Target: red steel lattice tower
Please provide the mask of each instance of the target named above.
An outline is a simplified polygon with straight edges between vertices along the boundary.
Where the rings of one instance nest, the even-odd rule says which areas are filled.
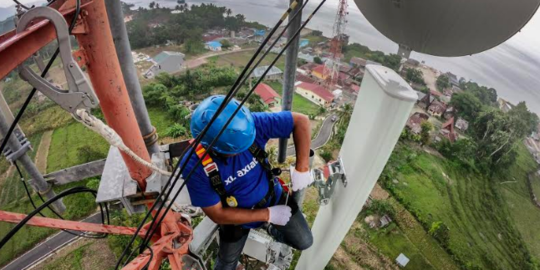
[[[330,56],[326,62],[325,65],[323,78],[325,79],[325,86],[328,90],[332,90],[338,82],[339,74],[340,60],[342,56],[342,48],[343,44],[348,42],[348,37],[345,33],[345,29],[347,21],[346,17],[348,13],[347,9],[348,7],[348,0],[339,0],[337,12],[333,28],[333,33],[332,38],[330,42]]]

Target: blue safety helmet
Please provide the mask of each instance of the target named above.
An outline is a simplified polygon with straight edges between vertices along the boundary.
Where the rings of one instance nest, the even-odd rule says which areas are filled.
[[[248,108],[242,107],[234,117],[225,130],[213,146],[212,149],[221,154],[238,154],[247,150],[253,144],[256,135],[256,131],[253,118]],[[191,132],[193,137],[196,138],[210,121],[226,97],[222,95],[216,95],[205,99],[200,104],[193,113],[191,120]],[[217,118],[204,136],[201,141],[202,145],[206,147],[212,142],[240,104],[236,99],[232,99]]]

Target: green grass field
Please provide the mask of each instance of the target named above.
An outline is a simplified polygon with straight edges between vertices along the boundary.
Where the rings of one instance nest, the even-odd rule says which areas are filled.
[[[0,250],[0,265],[4,265],[18,255],[29,249],[37,243],[52,234],[58,232],[57,230],[25,226]],[[28,213],[34,210],[33,207],[28,199],[23,186],[18,175],[14,172],[13,176],[6,179],[0,188],[1,193],[0,200],[0,209],[7,211],[19,213]],[[66,212],[62,215],[67,219],[79,219],[95,211],[96,207],[93,196],[89,194],[77,194],[63,199],[67,208]],[[67,151],[66,145],[68,145],[64,142],[59,142],[57,137],[56,146],[51,142],[51,154],[65,158],[63,162],[77,160],[69,156],[76,156],[76,151]],[[74,146],[73,142],[77,141],[77,138],[87,139],[84,133],[72,127],[79,124],[73,124],[60,129],[60,134],[62,134],[62,129],[66,129],[70,131],[71,136],[67,141],[70,146]],[[53,188],[58,193],[65,189],[78,185],[85,186],[88,180],[84,180],[79,182]],[[42,136],[42,132],[29,137],[34,149],[38,149]],[[15,225],[4,223],[0,223],[0,237],[3,237]],[[35,194],[30,186],[29,186],[34,202],[38,205],[42,204],[39,197]],[[46,216],[55,217],[49,210],[42,211]],[[31,151],[27,153],[32,159],[36,156],[36,151]],[[96,138],[89,138],[90,140],[86,142],[93,145],[96,141]],[[23,175],[28,179],[27,173],[23,170]],[[49,155],[48,162],[54,162]],[[65,152],[73,152],[71,155]],[[79,163],[74,162],[74,165]]]
[[[403,231],[398,226],[390,226],[386,228],[378,230],[370,229],[367,225],[363,224],[364,228],[368,233],[368,241],[377,246],[380,252],[392,259],[398,258],[399,254],[403,253],[411,260],[404,269],[421,269],[426,270],[431,269],[435,269],[423,256],[422,252],[408,239]],[[346,250],[354,255],[354,252],[350,251],[354,249],[346,244],[342,244]],[[347,237],[353,237],[348,235]]]
[[[32,134],[39,133],[43,132],[47,130],[52,130],[66,125],[75,122],[71,115],[58,106],[54,106],[48,108],[41,112],[31,117],[22,119],[20,126],[27,136],[31,136]]]
[[[294,93],[293,100],[292,110],[296,112],[302,113],[308,115],[317,115],[319,112],[319,106],[313,103],[312,102],[296,93]]]
[[[391,181],[385,184],[392,189],[393,193],[408,210],[415,214],[418,219],[426,224],[441,221],[449,227],[450,231],[449,249],[464,266],[470,268],[478,267],[486,269],[522,269],[525,265],[526,252],[522,250],[523,242],[509,214],[513,212],[512,217],[530,214],[526,201],[520,202],[518,207],[509,212],[498,185],[501,179],[488,179],[480,175],[468,172],[444,159],[430,155],[422,151],[406,151],[402,145],[397,148],[393,156],[395,174],[393,179],[398,180],[397,184]],[[519,182],[526,181],[526,174],[531,169],[531,158],[523,147],[518,147],[520,154],[518,162],[510,168],[508,173]]]
[[[174,122],[171,117],[170,118],[168,114],[163,108],[149,107],[148,106],[148,110],[149,116],[151,120],[152,125],[155,127],[158,134],[163,134],[167,128],[171,126]]]
[[[540,262],[540,209],[533,204],[530,197],[528,187],[526,182],[527,172],[534,171],[537,165],[524,147],[520,145],[516,164],[508,169],[508,177],[496,179],[498,183],[504,183],[499,185],[502,191],[503,197],[508,206],[508,211],[523,239],[531,253]],[[536,173],[533,179],[533,189],[537,191],[537,196],[540,195],[540,178]]]
[[[52,172],[87,162],[81,155],[80,148],[83,147],[87,147],[93,149],[100,158],[105,158],[110,145],[100,136],[79,123],[73,123],[66,126],[56,129],[53,134],[48,159],[47,172]]]
[[[534,194],[538,197],[536,198],[540,198],[540,176],[538,174],[534,174],[533,178],[532,176],[532,181],[531,183]]]
[[[217,66],[231,66],[235,67],[239,69],[244,68],[250,59],[253,55],[255,51],[251,50],[252,51],[245,51],[221,55],[216,58],[210,59],[215,62]],[[273,53],[269,53],[265,59],[261,63],[258,67],[262,66],[269,65],[277,55]],[[276,63],[275,66],[284,71],[285,59],[282,55]]]
[[[20,182],[20,178],[15,169],[13,172],[10,177],[6,178],[3,182],[0,182],[0,205],[3,207],[15,203],[20,199],[26,196],[23,186]],[[26,155],[29,155],[31,159],[34,159],[37,150],[41,141],[42,133],[32,135],[29,140],[34,150],[28,151]],[[7,171],[9,166],[7,160],[3,159],[2,166],[2,173]],[[22,166],[19,165],[22,171],[25,178],[29,178],[28,177]]]

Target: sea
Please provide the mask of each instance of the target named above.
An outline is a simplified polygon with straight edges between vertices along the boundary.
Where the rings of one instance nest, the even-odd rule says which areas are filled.
[[[500,96],[514,103],[525,101],[530,109],[540,115],[540,34],[540,12],[537,13],[526,26],[516,35],[502,44],[492,49],[471,56],[459,57],[439,57],[413,52],[411,58],[418,60],[443,72],[449,71],[457,75],[486,86],[495,88]],[[187,4],[212,3],[219,6],[224,6],[231,9],[234,14],[243,14],[247,20],[257,21],[268,26],[274,25],[289,5],[289,0],[187,0]],[[377,31],[364,17],[353,1],[349,0],[346,32],[350,37],[350,41],[359,43],[367,46],[374,50],[378,50],[388,53],[397,53],[398,45]],[[307,27],[313,29],[321,30],[325,36],[331,36],[338,4],[338,0],[327,0],[325,4],[314,17]],[[147,7],[151,0],[123,0],[138,6]],[[310,1],[306,7],[304,14],[312,13],[319,1]],[[176,5],[176,0],[158,0],[159,5],[172,7]]]

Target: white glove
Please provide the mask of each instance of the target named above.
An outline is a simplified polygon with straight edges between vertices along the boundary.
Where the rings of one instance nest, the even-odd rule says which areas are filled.
[[[291,209],[289,206],[283,205],[277,205],[268,208],[269,212],[269,221],[267,222],[277,225],[285,226],[288,222],[289,221],[292,214],[291,213]]]
[[[290,169],[291,173],[292,189],[293,191],[297,191],[303,189],[307,187],[314,181],[310,170],[309,170],[305,172],[300,172],[295,169],[291,167]]]

